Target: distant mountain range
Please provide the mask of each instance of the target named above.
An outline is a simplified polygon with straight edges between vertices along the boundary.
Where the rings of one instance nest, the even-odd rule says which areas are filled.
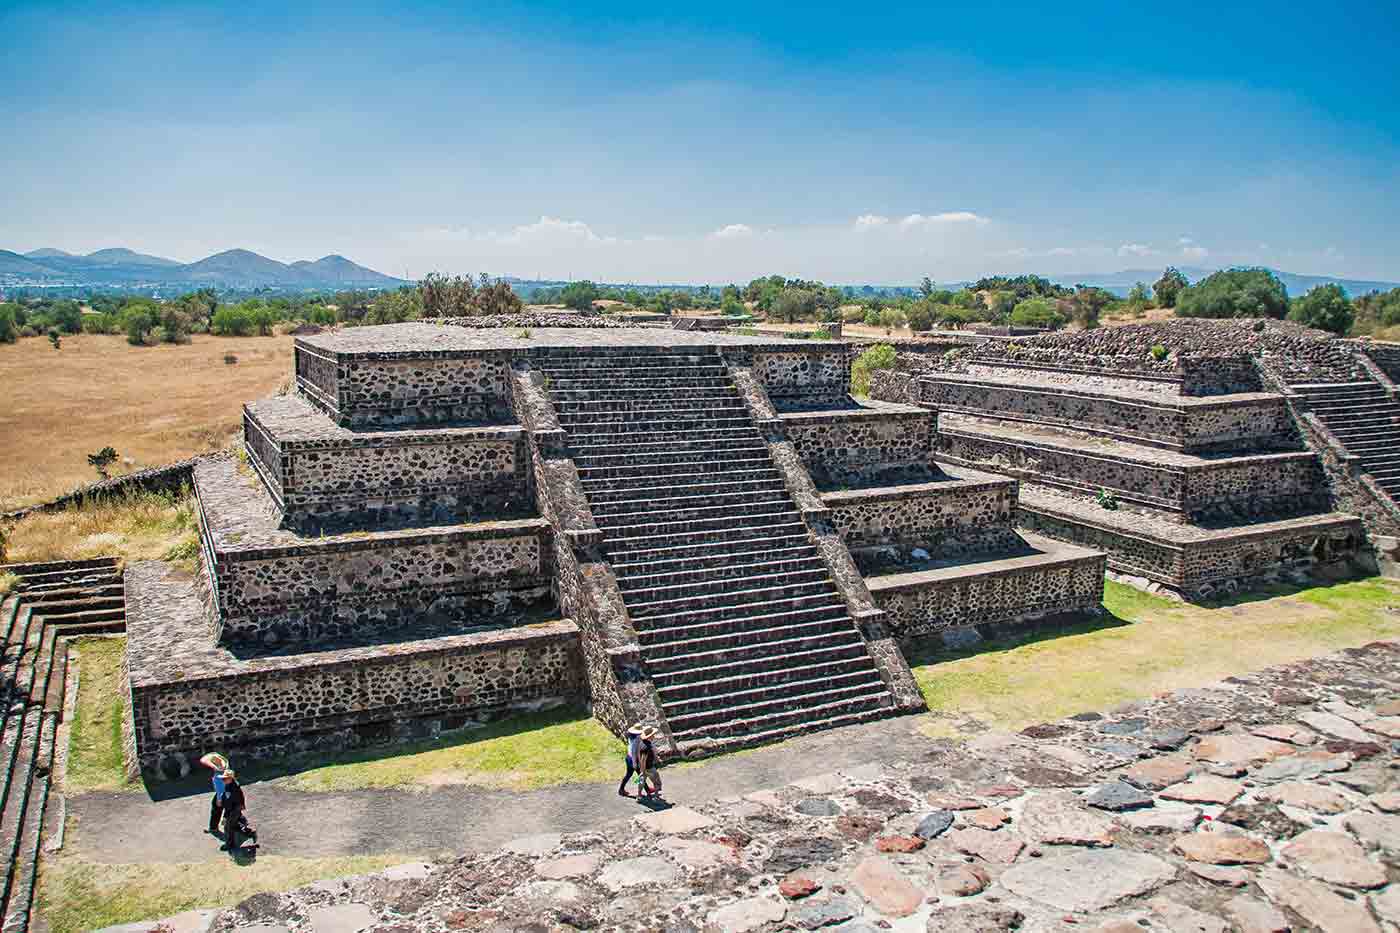
[[[0,249],[0,285],[19,286],[140,287],[177,286],[228,288],[393,288],[407,283],[359,265],[339,255],[329,255],[315,261],[298,261],[287,265],[244,249],[233,249],[187,264],[122,248],[108,248],[85,255],[75,255],[56,248],[42,248],[22,254]]]
[[[1341,285],[1352,298],[1373,291],[1387,291],[1400,286],[1398,282],[1376,281],[1301,274],[1270,270],[1283,282],[1290,296],[1299,296],[1319,285],[1335,283]],[[1162,275],[1163,269],[1151,269],[1125,270],[1113,273],[1088,273],[1076,276],[1055,275],[1047,276],[1052,282],[1069,286],[1081,284],[1101,287],[1124,296],[1139,280],[1150,286]],[[1219,268],[1177,267],[1193,284],[1219,270]]]

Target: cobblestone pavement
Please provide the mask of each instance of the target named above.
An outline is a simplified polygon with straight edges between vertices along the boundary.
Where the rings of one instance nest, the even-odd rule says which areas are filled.
[[[1346,931],[1400,931],[1400,642],[1381,642],[1122,707],[957,743],[908,737],[896,748],[871,748],[868,763],[764,789],[607,822],[584,832],[526,835],[492,852],[256,896],[229,910],[178,917],[177,929],[289,931],[416,930],[561,931],[575,929],[691,931],[841,930],[996,931]]]

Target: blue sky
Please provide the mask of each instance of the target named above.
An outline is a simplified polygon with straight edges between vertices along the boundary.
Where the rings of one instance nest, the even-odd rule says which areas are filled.
[[[24,251],[46,245],[80,252],[117,244],[186,260],[238,245],[287,261],[337,252],[396,275],[443,271],[636,281],[734,281],[773,271],[840,282],[950,280],[996,272],[1074,273],[1181,265],[1267,264],[1290,271],[1400,280],[1400,4],[1160,4],[767,5],[723,2],[667,7],[626,2],[419,4],[34,4],[0,0],[0,247]]]

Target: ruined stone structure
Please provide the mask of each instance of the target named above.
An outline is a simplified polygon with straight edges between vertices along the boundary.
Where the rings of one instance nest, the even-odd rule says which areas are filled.
[[[449,321],[351,329],[297,338],[295,394],[246,405],[244,457],[201,460],[192,473],[199,504],[201,567],[192,577],[160,564],[133,564],[126,574],[132,761],[151,775],[179,775],[207,747],[230,750],[241,760],[429,735],[514,711],[583,700],[616,733],[637,720],[658,724],[668,752],[693,755],[924,707],[903,651],[931,639],[961,642],[997,626],[1098,607],[1102,596],[1103,555],[1013,528],[1016,480],[935,461],[935,416],[917,405],[853,403],[845,345],[652,328],[484,328]]]
[[[1324,567],[1345,570],[1374,568],[1371,539],[1395,535],[1397,511],[1387,489],[1398,488],[1400,411],[1384,373],[1360,346],[1281,322],[1183,320],[956,348],[940,354],[903,355],[899,371],[877,374],[871,394],[937,412],[937,455],[955,463],[1006,473],[1022,480],[1017,524],[1029,531],[1103,550],[1111,569],[1135,582],[1195,599],[1255,585],[1266,579]]]

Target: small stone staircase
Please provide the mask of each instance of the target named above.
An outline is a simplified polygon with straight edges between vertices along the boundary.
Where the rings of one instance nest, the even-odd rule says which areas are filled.
[[[1304,396],[1310,408],[1333,434],[1345,445],[1347,451],[1361,458],[1363,468],[1392,499],[1400,503],[1400,403],[1391,398],[1385,387],[1376,382],[1340,383],[1296,385],[1290,387]]]
[[[677,748],[752,745],[800,732],[892,714],[894,699],[878,670],[721,358],[715,352],[556,350],[539,361],[595,520],[604,535],[603,549],[614,572]]]
[[[17,574],[21,580],[0,603],[0,630],[6,634],[0,690],[4,700],[3,732],[0,736],[0,862],[3,866],[3,879],[0,883],[0,909],[3,913],[3,933],[19,933],[28,929],[58,726],[63,714],[68,637],[86,634],[117,633],[125,631],[122,577],[114,558],[68,562],[0,565],[0,572]]]

